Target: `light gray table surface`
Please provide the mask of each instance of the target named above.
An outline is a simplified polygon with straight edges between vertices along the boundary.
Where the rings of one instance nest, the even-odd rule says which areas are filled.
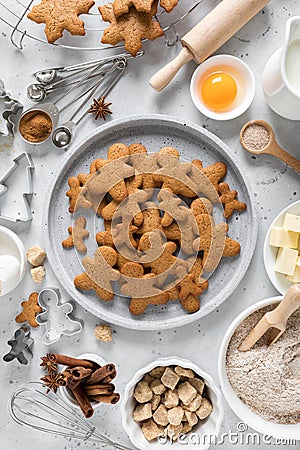
[[[278,294],[268,279],[263,263],[263,241],[268,227],[279,211],[299,198],[299,177],[296,173],[281,162],[268,156],[254,158],[244,152],[239,143],[239,130],[248,119],[261,118],[270,122],[274,127],[279,143],[296,157],[300,157],[300,133],[299,122],[292,122],[279,117],[266,106],[261,86],[262,69],[269,56],[283,44],[286,20],[291,16],[300,14],[300,1],[274,0],[217,53],[228,53],[242,58],[253,69],[257,85],[255,97],[251,108],[242,116],[232,121],[223,123],[210,120],[201,115],[192,104],[189,93],[189,81],[196,66],[192,63],[188,64],[165,91],[159,94],[153,92],[147,83],[148,77],[178,52],[179,47],[166,47],[162,38],[154,43],[145,43],[145,57],[130,62],[123,78],[109,97],[113,104],[114,119],[134,114],[163,113],[194,122],[205,127],[225,141],[230,147],[232,157],[241,161],[246,168],[253,192],[253,202],[257,210],[259,225],[259,235],[255,253],[247,274],[234,293],[221,307],[198,322],[185,327],[163,332],[137,332],[113,326],[114,334],[113,342],[109,344],[97,342],[93,335],[94,329],[99,320],[85,311],[80,306],[76,306],[76,315],[84,320],[84,332],[72,338],[65,338],[51,347],[51,351],[75,355],[87,350],[98,353],[109,361],[116,362],[118,369],[117,388],[121,393],[136,371],[152,360],[162,356],[175,355],[190,359],[212,375],[218,384],[217,360],[220,343],[228,326],[241,311],[256,301]],[[49,351],[41,342],[42,329],[36,329],[32,334],[35,341],[33,361],[28,365],[22,366],[15,362],[5,363],[1,360],[0,403],[1,407],[0,422],[1,450],[45,449],[95,448],[93,444],[79,444],[31,431],[12,422],[7,413],[6,404],[10,395],[23,384],[40,377],[39,357]],[[23,52],[15,49],[9,41],[9,28],[0,21],[0,46],[1,64],[0,75],[9,91],[27,106],[31,105],[26,99],[26,87],[32,80],[30,74],[36,70],[53,65],[71,63],[92,58],[95,54],[58,49],[26,39]],[[31,223],[10,225],[4,222],[20,236],[26,247],[42,242],[41,216],[43,201],[51,184],[53,174],[69,154],[51,148],[47,151],[29,148],[17,138],[13,144],[8,140],[0,137],[0,176],[5,173],[14,155],[29,149],[35,163],[34,184],[34,195],[31,207],[34,214]],[[23,282],[13,293],[1,298],[0,324],[1,328],[0,355],[4,355],[8,350],[7,341],[16,329],[15,316],[20,312],[20,304],[36,287],[27,272]],[[121,425],[120,405],[113,407],[104,406],[96,413],[94,422],[99,429],[123,443],[129,445],[129,440]],[[239,420],[224,401],[225,416],[221,432],[236,431]],[[241,448],[267,449],[271,446],[262,442],[258,445],[234,444],[227,440],[224,444],[210,447],[228,449]],[[47,276],[41,287],[59,285],[46,261]],[[199,18],[219,1],[204,1],[198,12]],[[78,132],[78,137],[96,127],[92,120],[87,120]],[[272,448],[300,448],[300,444],[292,446],[281,445],[272,440]],[[64,298],[68,299],[68,295],[63,293]]]

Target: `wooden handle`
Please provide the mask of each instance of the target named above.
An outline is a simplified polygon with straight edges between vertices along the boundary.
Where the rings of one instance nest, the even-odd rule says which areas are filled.
[[[300,284],[294,285],[288,290],[283,299],[280,303],[277,308],[272,311],[267,313],[266,316],[267,319],[270,324],[276,324],[282,323],[284,326],[290,316],[296,309],[300,307]]]
[[[270,149],[267,153],[271,154],[276,157],[278,158],[287,164],[300,174],[300,160],[297,159],[284,150],[276,142]]]
[[[149,81],[149,83],[153,89],[159,92],[166,87],[173,78],[177,73],[186,63],[190,61],[194,58],[192,53],[188,49],[184,47],[176,58],[170,62],[156,73]]]
[[[268,4],[270,0],[223,0],[191,30],[181,39],[182,45],[186,46],[194,55],[195,60],[199,63],[201,63],[217,50],[260,11],[262,8]]]

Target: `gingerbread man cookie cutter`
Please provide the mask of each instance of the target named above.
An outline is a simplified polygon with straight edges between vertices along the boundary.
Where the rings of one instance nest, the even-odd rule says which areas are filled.
[[[12,99],[5,89],[3,81],[0,78],[0,105],[1,117],[4,121],[3,126],[1,123],[0,130],[0,135],[8,137],[14,137],[15,133],[15,124],[13,120],[17,113],[23,109],[23,105],[16,100]]]
[[[83,327],[82,322],[71,318],[74,308],[73,302],[69,302],[61,303],[61,296],[59,290],[54,288],[46,288],[39,293],[38,302],[43,310],[43,312],[37,315],[36,319],[39,325],[45,326],[46,330],[43,335],[42,340],[45,345],[50,345],[58,341],[63,335],[72,336],[81,332]]]
[[[26,365],[32,358],[32,352],[31,350],[34,342],[30,335],[30,326],[25,324],[21,327],[14,333],[14,337],[7,342],[8,345],[11,346],[11,350],[7,354],[2,357],[5,362],[10,362],[17,359],[20,364]]]
[[[19,155],[13,159],[13,165],[4,176],[0,180],[0,219],[4,219],[11,222],[27,222],[32,220],[32,214],[30,206],[34,191],[33,186],[33,171],[35,167],[32,160],[31,156],[25,152],[24,152]],[[15,175],[23,161],[24,159],[26,163],[26,171],[28,186],[27,192],[22,192],[22,197],[25,205],[26,211],[24,216],[18,215],[13,217],[9,215],[3,214],[1,210],[1,197],[5,195],[8,191],[9,187],[12,182],[16,183],[18,181],[15,177]]]

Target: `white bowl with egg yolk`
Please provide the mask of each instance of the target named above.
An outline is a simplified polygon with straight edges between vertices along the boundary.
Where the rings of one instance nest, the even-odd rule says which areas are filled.
[[[194,72],[190,84],[190,93],[194,104],[199,111],[207,117],[215,120],[224,121],[233,119],[243,114],[250,106],[253,100],[255,92],[255,78],[249,66],[240,59],[230,55],[217,55],[208,59],[200,65]]]

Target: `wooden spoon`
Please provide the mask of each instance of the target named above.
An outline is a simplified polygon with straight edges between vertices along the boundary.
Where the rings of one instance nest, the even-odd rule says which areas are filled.
[[[241,130],[240,135],[240,142],[244,149],[253,154],[270,154],[278,158],[293,168],[296,172],[300,173],[300,160],[297,159],[284,150],[276,141],[274,132],[270,124],[265,121],[261,120],[253,120],[246,123]],[[269,140],[266,146],[260,149],[256,149],[247,145],[244,139],[244,133],[247,128],[252,125],[256,125],[261,126],[265,128],[269,135]]]
[[[287,321],[293,312],[300,307],[300,284],[296,284],[289,288],[283,299],[275,309],[265,314],[248,335],[238,348],[239,351],[247,351],[252,348],[255,343],[270,329],[269,344],[270,345],[276,342],[286,329]]]

